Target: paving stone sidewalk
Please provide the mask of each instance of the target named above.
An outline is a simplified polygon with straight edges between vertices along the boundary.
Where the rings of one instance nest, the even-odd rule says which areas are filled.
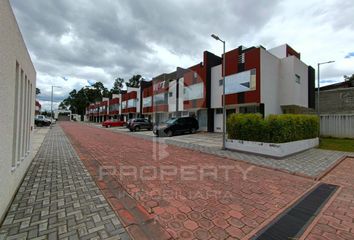
[[[0,229],[0,240],[7,239],[131,239],[114,212],[77,156],[72,146],[60,127],[56,126],[47,133],[42,145],[32,163],[18,192]]]

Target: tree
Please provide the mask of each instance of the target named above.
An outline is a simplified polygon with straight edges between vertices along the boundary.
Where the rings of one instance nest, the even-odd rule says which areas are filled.
[[[68,97],[61,102],[59,106],[62,109],[70,110],[75,114],[84,115],[85,113],[86,108],[90,103],[94,103],[98,101],[102,101],[103,96],[104,97],[109,97],[110,92],[108,90],[101,82],[97,82],[90,87],[86,87],[82,88],[78,91],[74,89],[70,92]]]
[[[123,85],[124,79],[119,77],[117,77],[114,82],[112,89],[110,91],[109,97],[112,98],[112,95],[115,94],[121,94],[122,92]]]
[[[109,92],[107,88],[106,88],[102,82],[97,82],[93,84],[92,87],[93,88],[96,90],[101,99],[98,101],[102,100],[102,97],[109,97]]]
[[[347,81],[353,81],[354,79],[354,74],[353,74],[350,76],[344,75],[344,80]]]
[[[39,88],[36,88],[36,95],[39,95],[41,92]]]
[[[129,79],[129,80],[126,84],[127,87],[131,87],[138,88],[140,85],[140,83],[143,79],[141,75],[139,74],[135,75],[133,75],[133,77]]]

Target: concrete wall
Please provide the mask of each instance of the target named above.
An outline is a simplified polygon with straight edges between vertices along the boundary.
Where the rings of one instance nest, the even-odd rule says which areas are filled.
[[[223,86],[221,85],[219,85],[219,80],[223,79],[222,78],[222,66],[221,64],[213,67],[212,66],[211,73],[211,108],[221,108],[222,106],[222,100]]]
[[[265,112],[264,110],[265,116],[271,114],[282,114],[281,108],[279,103],[280,79],[280,59],[271,54],[265,50],[261,48],[261,71],[255,74],[261,74],[261,103],[265,103]]]
[[[0,0],[0,7],[0,80],[1,84],[0,91],[0,110],[1,114],[0,119],[0,134],[1,138],[0,151],[0,220],[1,222],[11,201],[31,161],[30,156],[32,129],[34,125],[35,100],[36,78],[36,73],[15,18],[8,0]]]
[[[285,44],[281,45],[277,47],[270,49],[267,51],[276,57],[280,59],[288,57],[287,56],[287,46],[288,45]]]
[[[178,103],[178,111],[184,111],[184,78],[180,78],[179,81],[178,86],[179,90]]]
[[[176,112],[177,108],[176,103],[177,105],[177,80],[174,80],[169,82],[169,87],[168,104],[168,111],[171,113]],[[170,95],[171,93],[172,95],[172,96]]]
[[[136,112],[138,113],[142,113],[141,105],[140,104],[142,100],[141,91],[141,87],[139,87],[137,91],[137,97],[136,108]]]
[[[282,107],[282,105],[295,105],[304,107],[308,107],[308,66],[302,62],[297,58],[293,56],[289,56],[289,57],[281,59],[280,74],[280,84],[279,95],[280,93],[279,99],[279,103]],[[296,75],[300,76],[300,83],[296,83]]]
[[[352,88],[346,88],[336,89],[330,90],[320,91],[320,113],[354,113],[354,87]],[[317,108],[317,90],[316,93],[316,99],[315,97],[316,105],[315,105]]]

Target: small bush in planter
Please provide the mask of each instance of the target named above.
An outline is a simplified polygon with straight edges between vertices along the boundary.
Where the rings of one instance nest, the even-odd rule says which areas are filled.
[[[293,114],[271,115],[264,119],[263,119],[261,114],[232,114],[227,120],[227,131],[229,139],[236,139],[250,141],[277,143],[281,143],[309,139],[317,137],[319,129],[319,118],[315,115],[301,115]]]

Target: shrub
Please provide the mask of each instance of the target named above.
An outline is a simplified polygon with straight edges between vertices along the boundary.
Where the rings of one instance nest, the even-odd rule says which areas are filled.
[[[271,115],[264,119],[260,114],[232,114],[227,120],[227,131],[229,139],[236,139],[250,141],[277,143],[281,143],[306,139],[314,138],[318,136],[319,126],[319,120],[317,116],[313,115],[297,115],[293,114]]]

